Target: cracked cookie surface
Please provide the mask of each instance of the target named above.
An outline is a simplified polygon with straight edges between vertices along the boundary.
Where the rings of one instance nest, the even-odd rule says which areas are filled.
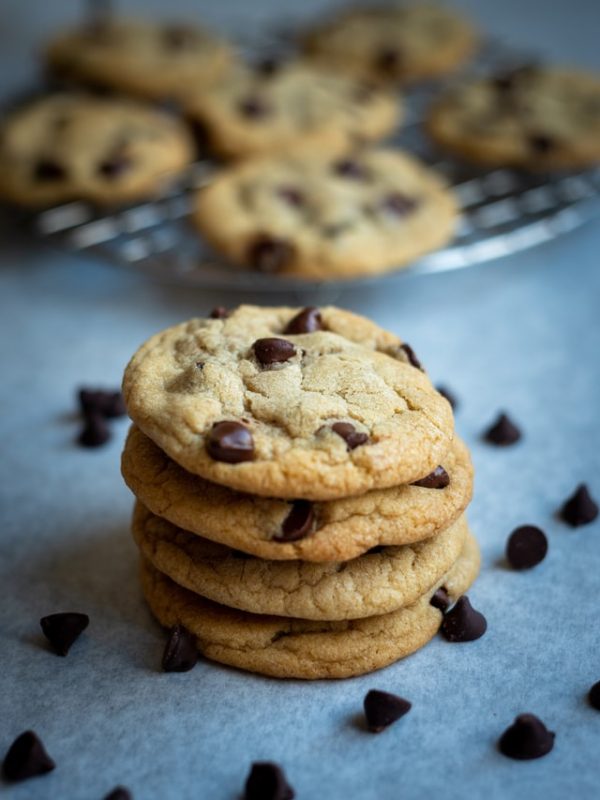
[[[144,560],[142,564],[142,588],[150,609],[163,626],[182,625],[197,637],[199,651],[207,658],[246,670],[275,677],[308,679],[341,678],[364,674],[383,667],[410,654],[424,645],[436,634],[442,621],[442,613],[429,603],[438,586],[444,586],[453,602],[466,591],[478,574],[480,558],[478,546],[474,538],[468,534],[462,553],[446,575],[413,605],[387,614],[356,620],[329,622],[256,615],[218,605],[180,587]]]
[[[77,199],[84,199],[103,204],[119,203],[149,197],[158,192],[184,169],[193,158],[193,145],[186,127],[171,116],[135,102],[64,93],[41,98],[12,113],[3,124],[0,145],[0,195],[20,204],[42,206]]]
[[[57,36],[47,47],[46,58],[48,65],[63,78],[70,78],[84,83],[106,87],[152,99],[169,99],[181,97],[191,90],[196,91],[199,87],[208,85],[230,67],[233,57],[230,45],[207,30],[184,23],[157,22],[132,19],[113,18],[67,31]]]
[[[585,167],[600,160],[600,79],[593,75],[568,70],[531,65],[465,83],[450,91],[433,105],[429,115],[428,128],[435,141],[446,149],[470,161],[491,166],[511,166],[540,170]]]
[[[450,480],[445,488],[428,488],[408,484],[369,492],[363,495],[312,504],[313,523],[301,538],[291,541],[281,540],[284,524],[294,507],[293,503],[279,499],[253,496],[232,491],[185,471],[134,425],[128,435],[122,459],[122,473],[129,488],[152,512],[185,530],[235,549],[269,560],[344,561],[354,558],[374,547],[408,544],[429,538],[453,523],[469,504],[472,493],[473,471],[469,453],[462,441],[456,436],[442,464]]]
[[[304,46],[307,52],[320,62],[340,71],[355,73],[372,80],[387,83],[408,83],[443,75],[455,69],[472,55],[477,45],[478,37],[472,25],[454,11],[428,4],[415,2],[411,5],[389,4],[371,8],[352,8],[333,17],[304,36]]]
[[[453,236],[458,210],[455,198],[440,176],[407,154],[392,149],[368,148],[340,158],[308,148],[277,156],[256,158],[224,169],[197,195],[194,221],[207,241],[234,263],[262,272],[278,273],[305,279],[343,279],[384,272],[407,265],[421,256],[447,243]]]
[[[320,309],[320,330],[290,334],[302,309],[241,306],[224,319],[195,319],[155,335],[138,350],[125,370],[123,389],[127,410],[136,425],[173,459],[190,472],[230,488],[262,496],[314,500],[329,500],[419,480],[438,467],[450,448],[453,436],[453,418],[450,405],[433,387],[426,375],[411,362],[400,340],[361,317],[332,307]]]
[[[269,71],[240,66],[230,71],[212,87],[186,99],[185,107],[190,119],[199,122],[211,150],[223,157],[235,159],[286,150],[298,145],[315,147],[325,152],[338,153],[346,151],[358,144],[381,139],[393,130],[400,117],[400,101],[388,92],[371,87],[356,79],[332,74],[301,62],[273,66]]]
[[[144,557],[179,585],[214,602],[253,613],[317,620],[334,620],[355,619],[384,614],[413,604],[450,569],[461,553],[468,531],[464,516],[431,539],[411,545],[380,548],[350,561],[318,564],[301,561],[269,561],[249,556],[185,531],[154,515],[138,502],[135,507],[132,524],[133,536]]]

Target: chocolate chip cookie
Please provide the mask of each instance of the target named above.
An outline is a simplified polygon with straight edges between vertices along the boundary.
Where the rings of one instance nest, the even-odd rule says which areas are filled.
[[[29,206],[46,206],[74,199],[84,199],[101,204],[117,204],[149,197],[158,193],[183,170],[193,157],[193,145],[187,130],[179,121],[166,114],[134,102],[86,96],[79,94],[59,94],[41,98],[15,111],[4,123],[0,139],[0,195],[13,202]]]
[[[488,77],[471,80],[450,91],[433,105],[428,120],[428,130],[438,145],[467,160],[492,167],[510,166],[533,170],[584,168],[600,160],[600,79],[590,74],[535,65],[528,65]]]
[[[454,70],[472,55],[477,45],[478,37],[471,23],[454,12],[438,6],[416,3],[410,5],[388,4],[374,7],[352,8],[339,14],[310,32],[304,39],[304,47],[308,54],[333,69],[360,75],[371,80],[387,83],[409,83],[442,75]]]
[[[233,262],[261,272],[282,274],[310,280],[344,279],[381,273],[407,265],[421,256],[447,243],[453,236],[458,211],[455,198],[438,175],[407,154],[389,149],[366,149],[340,157],[333,157],[312,147],[277,156],[253,159],[223,170],[198,194],[194,220],[206,240]]]
[[[185,470],[230,488],[262,496],[315,500],[329,500],[420,480],[441,465],[454,438],[451,406],[434,388],[409,349],[396,338],[366,320],[331,307],[312,317],[304,309],[242,306],[223,319],[195,319],[156,334],[138,350],[125,370],[123,393],[128,412],[138,427]]]

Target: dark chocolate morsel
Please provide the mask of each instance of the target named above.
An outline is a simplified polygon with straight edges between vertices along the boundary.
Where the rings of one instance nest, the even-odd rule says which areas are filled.
[[[342,177],[357,180],[364,180],[368,174],[364,166],[355,160],[347,158],[338,161],[334,163],[333,168],[334,173]]]
[[[109,794],[105,796],[104,800],[132,800],[132,795],[130,791],[124,787],[120,786],[114,788]]]
[[[587,524],[593,521],[597,518],[599,509],[597,504],[591,496],[587,487],[585,484],[580,484],[574,493],[565,502],[560,510],[560,515],[563,520],[572,527],[576,527]]]
[[[497,446],[508,446],[513,444],[520,440],[521,436],[521,431],[509,418],[505,413],[501,413],[493,424],[485,431],[484,436],[486,441]]]
[[[111,434],[106,422],[105,416],[97,412],[90,412],[86,417],[84,426],[79,435],[78,441],[81,446],[91,448],[98,447],[106,443],[110,439]]]
[[[531,150],[538,155],[544,155],[548,153],[556,147],[556,141],[549,136],[544,134],[531,134],[528,138],[528,143]]]
[[[468,596],[462,595],[452,609],[449,610],[444,616],[441,629],[444,636],[449,642],[464,642],[476,640],[482,636],[486,632],[487,624],[485,617],[471,606]]]
[[[57,613],[41,618],[40,623],[43,632],[55,652],[61,656],[66,656],[73,644],[81,634],[89,626],[89,616],[83,613],[73,612],[67,612],[63,613]]]
[[[216,461],[233,464],[252,460],[254,456],[254,447],[253,438],[250,430],[240,423],[235,421],[222,421],[214,424],[207,437],[207,452]]]
[[[443,587],[439,587],[434,593],[430,600],[430,604],[434,607],[438,609],[443,613],[447,611],[451,604],[451,600],[446,589]]]
[[[209,317],[212,319],[224,319],[228,317],[230,313],[226,307],[222,306],[217,306],[211,310]]]
[[[293,800],[295,792],[288,783],[284,773],[280,766],[272,762],[254,762],[252,766],[245,785],[244,800]]]
[[[596,709],[600,711],[600,680],[593,685],[589,691],[588,695],[588,699],[591,706]]]
[[[271,110],[269,106],[259,97],[249,97],[242,100],[238,105],[238,109],[242,115],[249,119],[261,119],[269,115]]]
[[[422,365],[411,346],[407,343],[403,343],[399,349],[404,352],[409,363],[414,367],[423,371]]]
[[[273,237],[266,235],[260,235],[251,242],[247,256],[249,265],[258,271],[268,273],[273,273],[281,271],[288,267],[293,259],[294,255],[294,248],[292,244],[286,240]]]
[[[368,434],[356,431],[355,427],[351,423],[343,422],[337,422],[332,425],[332,430],[346,442],[348,450],[352,450],[361,445],[365,444],[369,439]]]
[[[397,73],[402,62],[401,54],[398,48],[390,46],[383,48],[376,53],[374,61],[375,69],[380,73],[386,76],[392,76]]]
[[[445,489],[450,483],[450,478],[446,470],[440,465],[433,470],[430,474],[417,481],[413,482],[413,486],[435,489]]]
[[[108,179],[114,179],[119,177],[130,169],[132,165],[132,160],[128,155],[123,152],[116,152],[110,156],[99,164],[98,170],[101,175]]]
[[[46,751],[42,742],[34,732],[29,730],[18,736],[11,745],[3,761],[3,776],[8,781],[14,782],[24,780],[50,772],[55,768],[55,763]]]
[[[178,625],[171,628],[168,641],[165,646],[162,661],[162,667],[165,672],[185,672],[190,670],[197,664],[199,656],[195,637],[182,625]]]
[[[415,199],[398,192],[394,192],[385,196],[382,201],[382,207],[386,210],[399,217],[402,217],[414,212],[418,205],[418,201]]]
[[[274,541],[281,542],[292,542],[302,539],[310,533],[314,522],[314,514],[312,504],[306,500],[298,500],[293,502],[292,507],[282,524],[281,533],[274,537]]]
[[[378,690],[370,690],[364,698],[364,709],[367,725],[370,731],[374,733],[379,733],[393,723],[406,714],[411,708],[412,704],[408,701],[394,694]]]
[[[307,307],[300,312],[290,320],[284,331],[286,334],[299,334],[316,332],[323,329],[323,321],[319,309],[315,307]]]
[[[458,404],[457,400],[454,394],[446,387],[439,384],[436,388],[439,394],[441,394],[449,403],[452,409],[455,410]]]
[[[542,530],[535,526],[531,525],[525,525],[517,528],[512,532],[508,540],[506,548],[506,557],[512,567],[519,570],[532,568],[538,564],[545,558],[548,548],[548,542],[546,536]]]
[[[266,77],[270,77],[276,74],[281,69],[281,61],[276,58],[272,57],[270,58],[263,58],[254,64],[254,71],[259,75]]]
[[[34,178],[36,181],[45,182],[58,181],[66,178],[66,171],[64,167],[56,162],[49,160],[39,160],[35,166],[34,173]]]
[[[544,723],[533,714],[525,713],[517,716],[514,722],[502,735],[499,741],[498,746],[501,753],[508,757],[519,760],[527,760],[541,757],[552,751],[554,744],[555,734],[547,729]]]
[[[296,349],[294,345],[287,340],[274,337],[269,337],[256,340],[253,345],[254,354],[261,365],[266,366],[283,363],[292,358],[296,353]]]
[[[116,418],[124,416],[127,412],[122,395],[120,391],[110,391],[98,389],[90,389],[82,387],[78,392],[78,396],[80,408],[83,415],[90,415],[97,414],[107,418]]]

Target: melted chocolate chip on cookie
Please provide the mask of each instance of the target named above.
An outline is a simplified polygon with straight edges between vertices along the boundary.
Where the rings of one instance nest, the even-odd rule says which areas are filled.
[[[312,504],[308,501],[304,500],[298,500],[293,502],[291,510],[283,521],[280,534],[274,537],[274,541],[281,542],[293,542],[304,538],[311,532],[315,518]]]
[[[312,333],[323,329],[323,322],[321,314],[318,308],[314,307],[307,307],[300,312],[294,317],[290,321],[286,327],[284,332],[288,334],[295,334]]]
[[[277,195],[289,205],[293,207],[300,208],[305,204],[305,198],[303,193],[298,189],[292,186],[286,186],[282,186],[277,189]]]
[[[7,752],[3,762],[2,772],[5,779],[12,782],[21,781],[50,772],[56,767],[55,762],[48,754],[42,742],[34,731],[29,730],[19,735],[14,741]]]
[[[530,149],[535,153],[542,156],[547,154],[554,150],[557,144],[556,140],[545,134],[539,133],[537,134],[530,134],[527,141]]]
[[[66,169],[60,164],[52,160],[44,159],[37,162],[34,169],[34,180],[41,182],[50,182],[62,180],[66,179]]]
[[[63,613],[57,613],[44,617],[39,621],[43,632],[56,654],[62,656],[66,656],[74,643],[89,624],[89,618],[86,614],[75,612],[67,612]]]
[[[334,433],[340,436],[347,443],[348,450],[352,450],[366,443],[369,439],[368,434],[356,431],[356,428],[351,423],[345,422],[337,422],[331,426]]]
[[[133,162],[130,156],[122,151],[115,151],[113,154],[99,164],[98,169],[99,174],[108,179],[114,179],[119,177],[131,169]]]
[[[256,120],[269,116],[271,112],[271,108],[264,100],[259,97],[249,97],[240,101],[238,105],[239,112],[245,117],[249,119]]]
[[[430,601],[430,605],[431,605],[439,610],[443,613],[447,611],[451,604],[451,600],[449,595],[447,591],[444,587],[439,587],[434,593]]]
[[[257,359],[262,366],[268,366],[283,363],[292,358],[296,353],[296,349],[294,345],[287,340],[274,337],[269,337],[256,340],[253,345],[253,350]]]
[[[533,714],[526,713],[518,715],[513,724],[504,732],[499,741],[498,746],[501,753],[510,758],[520,760],[536,759],[545,755],[553,749],[555,736],[553,732],[549,731],[543,722]]]
[[[391,693],[378,690],[370,690],[364,698],[364,709],[367,725],[369,730],[374,733],[379,733],[388,727],[410,711],[412,704],[403,698]]]
[[[414,198],[409,197],[399,192],[394,192],[385,196],[382,201],[382,208],[387,211],[398,217],[404,217],[414,212],[418,206],[418,201]]]
[[[383,47],[375,54],[374,63],[375,69],[384,76],[389,77],[395,76],[398,73],[403,61],[400,50],[397,46],[391,46],[387,47]]]
[[[347,158],[338,161],[334,163],[333,168],[334,173],[341,177],[356,180],[365,180],[368,176],[368,172],[364,166],[355,160]]]
[[[282,271],[289,266],[294,257],[294,248],[292,244],[286,240],[277,238],[267,235],[259,235],[250,245],[247,256],[249,264],[258,271],[268,273],[274,273]]]
[[[412,483],[411,485],[431,489],[445,489],[450,483],[450,478],[446,470],[440,465],[435,468],[433,472],[421,479]]]
[[[222,421],[214,424],[208,435],[206,448],[208,453],[214,460],[226,463],[233,464],[249,461],[254,458],[254,446],[252,434],[243,424],[233,421]]]

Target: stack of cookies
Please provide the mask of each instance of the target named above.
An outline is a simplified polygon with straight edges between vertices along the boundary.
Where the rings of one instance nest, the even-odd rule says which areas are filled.
[[[142,587],[150,608],[163,626],[180,626],[196,638],[201,654],[216,661],[271,676],[315,679],[348,677],[380,668],[419,649],[437,633],[446,610],[471,585],[479,568],[479,551],[463,515],[472,493],[472,469],[467,447],[454,435],[451,405],[434,389],[411,348],[367,319],[336,308],[266,308],[242,306],[231,312],[216,308],[210,319],[195,319],[155,335],[138,350],[125,371],[124,396],[133,424],[123,453],[122,474],[137,498],[132,527],[142,558]]]

